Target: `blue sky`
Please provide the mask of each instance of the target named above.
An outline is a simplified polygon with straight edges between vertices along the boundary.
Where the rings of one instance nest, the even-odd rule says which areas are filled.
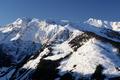
[[[107,20],[112,21],[120,21],[120,0],[0,0],[0,25],[4,25],[14,21],[18,18],[24,17],[28,17],[33,18],[33,17],[43,19],[59,19],[57,20],[65,19],[76,22],[81,21],[87,20],[88,18],[92,17],[94,18]]]

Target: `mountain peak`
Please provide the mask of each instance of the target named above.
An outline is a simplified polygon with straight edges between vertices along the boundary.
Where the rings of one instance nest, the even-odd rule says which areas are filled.
[[[120,22],[110,21],[103,20],[92,18],[90,18],[86,21],[84,22],[95,27],[100,28],[104,28],[109,29],[115,31],[120,32]]]
[[[31,21],[33,19],[26,17],[21,18],[15,19],[17,20],[12,23],[14,24],[18,24],[27,23]]]
[[[101,27],[103,24],[102,20],[91,18],[90,18],[85,22],[87,23],[94,26],[99,27]]]

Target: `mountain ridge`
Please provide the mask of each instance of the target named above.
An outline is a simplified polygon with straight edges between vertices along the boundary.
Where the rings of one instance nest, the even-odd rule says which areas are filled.
[[[89,80],[94,79],[98,79],[98,75],[100,80],[102,79],[106,79],[108,80],[112,78],[118,78],[119,80],[120,71],[119,73],[120,65],[120,60],[119,56],[120,52],[120,35],[119,30],[112,28],[110,27],[112,26],[107,24],[106,26],[102,25],[105,24],[104,21],[90,18],[90,19],[82,23],[77,24],[67,21],[61,20],[63,21],[41,20],[34,18],[35,19],[24,18],[22,19],[18,18],[17,20],[12,23],[0,28],[0,46],[1,56],[0,63],[1,61],[0,68],[0,79],[3,80],[7,80],[5,79],[12,80],[60,80],[76,80],[85,79]],[[6,60],[6,64],[2,59],[4,58]],[[97,68],[98,69],[100,73],[96,73]],[[119,29],[119,23],[118,21],[118,25],[116,25]],[[116,23],[115,24],[114,22],[112,27],[114,27]],[[7,63],[8,59],[10,61]]]

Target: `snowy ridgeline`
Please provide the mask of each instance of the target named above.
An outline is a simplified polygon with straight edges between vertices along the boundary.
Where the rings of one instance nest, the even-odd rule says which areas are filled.
[[[64,20],[59,21],[45,20],[34,19],[22,18],[23,19],[18,18],[15,22],[12,23],[0,28],[0,61],[0,80],[54,80],[79,80],[83,79],[90,80],[105,80],[103,79],[110,80],[119,80],[120,78],[120,55],[119,57],[120,51],[120,43],[119,22],[111,22],[93,19],[91,18],[83,23],[77,24]]]

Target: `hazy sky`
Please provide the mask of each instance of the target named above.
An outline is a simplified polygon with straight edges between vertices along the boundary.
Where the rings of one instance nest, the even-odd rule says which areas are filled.
[[[66,19],[72,21],[83,21],[91,17],[99,19],[109,20],[120,21],[120,0],[0,0],[0,25],[8,24],[9,23],[15,20],[20,17],[29,17],[34,18],[32,17],[43,19]]]

